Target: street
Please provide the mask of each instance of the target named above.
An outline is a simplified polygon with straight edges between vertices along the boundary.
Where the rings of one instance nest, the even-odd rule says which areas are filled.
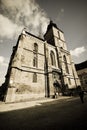
[[[29,108],[25,108],[17,110],[7,111],[0,112],[0,130],[67,130],[86,130],[87,128],[87,96],[85,95],[84,99],[84,103],[82,104],[79,97],[75,97],[59,100],[55,100],[50,102],[46,102],[38,104]]]

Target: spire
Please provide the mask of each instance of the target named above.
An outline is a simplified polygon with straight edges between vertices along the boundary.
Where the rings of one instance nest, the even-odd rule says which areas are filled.
[[[47,28],[47,30],[44,36],[47,34],[50,29],[52,29],[52,27],[56,27],[54,28],[58,29],[57,25],[54,23],[53,22],[51,19]]]
[[[47,28],[48,31],[51,27],[52,29],[52,25],[53,26],[58,29],[57,25],[54,23],[53,22],[51,19],[50,22]]]

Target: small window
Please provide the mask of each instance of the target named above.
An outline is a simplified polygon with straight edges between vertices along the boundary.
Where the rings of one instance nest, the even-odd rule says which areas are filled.
[[[71,80],[72,79],[68,78],[68,81],[71,86]]]
[[[58,36],[60,40],[60,34],[58,30]]]
[[[37,67],[38,61],[38,44],[36,43],[34,43],[34,48],[33,52],[34,50],[33,55],[33,66],[36,67]]]
[[[34,50],[37,54],[38,50],[38,44],[36,43],[34,43]]]
[[[37,74],[35,72],[33,75],[33,82],[37,82]]]
[[[55,55],[53,51],[52,50],[50,54],[51,60],[51,65],[56,66]]]
[[[37,67],[37,57],[38,56],[34,55],[33,62],[33,66],[36,67]]]
[[[63,58],[65,66],[66,73],[70,73],[69,72],[67,61],[66,56],[64,54]]]

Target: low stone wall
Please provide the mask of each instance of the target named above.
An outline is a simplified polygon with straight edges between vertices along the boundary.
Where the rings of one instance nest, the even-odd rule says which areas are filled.
[[[24,101],[28,100],[32,100],[41,98],[45,97],[45,94],[44,93],[36,94],[32,93],[28,93],[26,94],[16,94],[15,97],[15,102]]]
[[[30,93],[29,92],[27,93],[21,93],[23,94],[19,93],[15,93],[15,88],[10,89],[12,88],[10,88],[8,91],[8,96],[7,94],[6,98],[5,102],[7,103],[14,102],[26,101],[33,100],[41,98],[44,98],[45,96],[45,94],[43,93],[32,93],[34,92]]]

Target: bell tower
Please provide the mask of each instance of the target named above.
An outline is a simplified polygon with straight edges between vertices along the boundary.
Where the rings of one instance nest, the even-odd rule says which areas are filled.
[[[56,24],[51,21],[50,20],[49,26],[48,24],[47,30],[44,36],[44,39],[49,43],[47,44],[51,44],[51,45],[63,48],[64,50],[68,50],[67,49],[66,45],[63,31],[58,28]]]
[[[54,35],[53,31],[53,27],[57,28],[56,24],[54,24],[51,20],[47,28],[47,30],[44,36],[45,40],[50,44],[54,46],[55,46]]]

